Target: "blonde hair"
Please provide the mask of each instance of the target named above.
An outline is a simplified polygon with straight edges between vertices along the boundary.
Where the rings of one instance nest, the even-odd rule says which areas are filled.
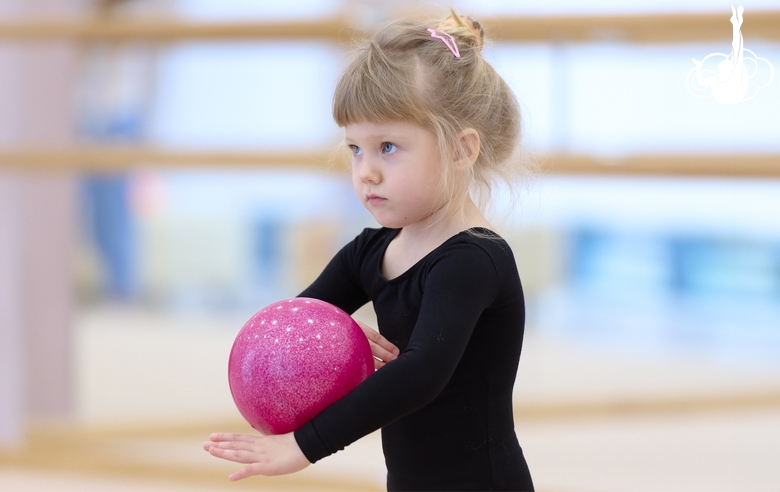
[[[354,123],[400,121],[417,123],[436,134],[442,162],[451,162],[456,156],[467,155],[458,134],[469,127],[476,131],[480,140],[479,154],[466,179],[454,179],[450,169],[444,168],[441,174],[440,198],[449,206],[453,197],[468,192],[483,213],[492,205],[493,185],[498,181],[506,181],[511,192],[517,180],[530,174],[531,164],[520,156],[521,119],[517,100],[509,87],[480,53],[484,42],[484,31],[478,22],[460,16],[451,8],[451,15],[442,22],[429,24],[413,20],[401,20],[379,27],[370,38],[358,45],[336,88],[333,100],[333,118],[341,128]],[[457,58],[442,40],[432,37],[428,27],[451,35],[456,43],[461,58]]]

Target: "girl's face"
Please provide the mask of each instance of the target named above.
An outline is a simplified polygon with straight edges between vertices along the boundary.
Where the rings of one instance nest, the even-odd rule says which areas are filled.
[[[359,123],[347,125],[345,139],[352,152],[352,173],[353,185],[360,200],[382,227],[400,228],[421,222],[443,207],[444,203],[437,203],[437,193],[442,169],[436,137],[432,132],[416,124],[405,122],[388,122],[384,123]]]

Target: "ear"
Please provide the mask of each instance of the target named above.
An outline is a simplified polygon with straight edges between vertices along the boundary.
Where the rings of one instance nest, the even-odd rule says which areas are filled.
[[[466,170],[471,168],[478,158],[480,150],[480,137],[477,131],[472,128],[467,128],[459,132],[458,136],[461,148],[465,152],[465,156],[458,152],[456,162],[457,169],[462,170],[460,169]]]

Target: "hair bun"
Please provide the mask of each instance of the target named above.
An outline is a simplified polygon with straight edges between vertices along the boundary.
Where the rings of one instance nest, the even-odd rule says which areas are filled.
[[[456,37],[470,41],[468,44],[480,49],[484,46],[484,30],[479,22],[467,16],[461,16],[455,12],[454,8],[450,8],[450,16],[448,17],[437,26],[436,30],[443,30]]]
[[[470,28],[474,33],[478,43],[478,47],[481,49],[484,44],[484,30],[479,22],[468,16],[465,18],[465,22]]]

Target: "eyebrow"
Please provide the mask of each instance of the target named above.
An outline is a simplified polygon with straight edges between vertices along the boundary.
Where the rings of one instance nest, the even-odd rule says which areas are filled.
[[[365,140],[374,141],[390,142],[405,138],[408,138],[409,134],[395,133],[389,133],[387,134],[374,134],[368,135],[364,137]],[[349,137],[345,135],[344,140],[348,143],[352,142]]]

